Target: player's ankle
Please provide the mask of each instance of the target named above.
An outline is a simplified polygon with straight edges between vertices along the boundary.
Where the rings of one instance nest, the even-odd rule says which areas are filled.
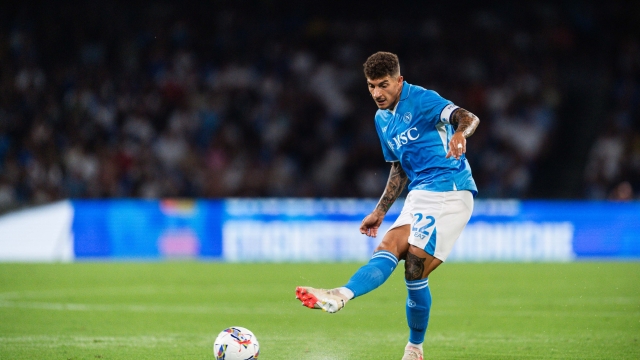
[[[349,289],[345,287],[339,287],[341,288],[337,288],[336,295],[337,295],[344,298],[346,300],[351,300],[355,295],[352,290]]]

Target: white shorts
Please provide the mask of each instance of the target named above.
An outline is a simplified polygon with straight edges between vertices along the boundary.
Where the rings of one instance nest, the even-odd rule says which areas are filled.
[[[413,245],[444,262],[452,250],[453,246],[471,217],[474,202],[472,193],[466,190],[442,192],[435,192],[423,190],[412,190],[408,194],[401,213],[389,230],[404,225],[411,224],[411,230],[408,240],[409,244]]]

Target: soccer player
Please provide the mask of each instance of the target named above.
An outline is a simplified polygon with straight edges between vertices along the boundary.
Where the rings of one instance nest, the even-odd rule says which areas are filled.
[[[369,262],[358,270],[343,287],[331,289],[318,289],[300,286],[296,288],[296,297],[307,307],[333,313],[343,308],[348,301],[374,290],[386,281],[400,260],[405,260],[405,281],[408,292],[406,314],[409,330],[409,340],[402,360],[423,360],[423,343],[428,323],[432,299],[428,283],[428,275],[445,261],[457,239],[470,219],[477,190],[469,164],[465,157],[467,138],[473,134],[480,121],[475,115],[443,98],[436,92],[405,82],[401,74],[398,57],[390,52],[377,52],[369,57],[364,64],[364,72],[370,93],[378,108],[375,117],[375,126],[380,139],[385,160],[391,163],[390,174],[384,191],[374,210],[362,220],[360,232],[374,238],[387,212],[407,184],[409,190],[401,213],[381,241]]]

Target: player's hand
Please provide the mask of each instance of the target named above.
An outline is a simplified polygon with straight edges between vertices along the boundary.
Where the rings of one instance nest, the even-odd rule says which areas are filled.
[[[450,158],[452,155],[455,159],[459,160],[462,154],[466,153],[466,138],[461,134],[463,133],[456,132],[452,137],[449,143],[449,150],[445,158]]]
[[[384,217],[383,213],[374,211],[363,219],[360,229],[360,232],[370,237],[376,237],[380,226]]]

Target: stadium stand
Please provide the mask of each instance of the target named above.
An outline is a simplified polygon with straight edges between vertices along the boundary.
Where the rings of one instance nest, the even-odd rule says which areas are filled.
[[[400,55],[403,75],[410,82],[431,88],[479,116],[483,123],[469,143],[469,157],[482,198],[547,198],[634,199],[640,195],[640,39],[634,18],[639,6],[630,2],[493,3],[489,5],[465,5],[466,12],[454,12],[451,4],[394,16],[353,5],[339,12],[294,2],[223,2],[163,3],[127,5],[100,1],[78,4],[70,2],[3,4],[0,19],[0,205],[1,211],[68,198],[249,197],[378,197],[389,175],[372,122],[375,106],[368,96],[360,66],[371,52],[389,50]]]

